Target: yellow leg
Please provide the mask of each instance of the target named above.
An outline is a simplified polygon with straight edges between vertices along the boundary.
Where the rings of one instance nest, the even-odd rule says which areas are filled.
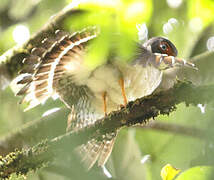
[[[107,110],[106,97],[107,93],[105,92],[102,93],[103,103],[103,108],[105,116],[107,115]]]
[[[119,84],[121,88],[122,92],[122,94],[124,101],[124,106],[128,105],[127,104],[127,99],[125,91],[124,83],[124,79],[122,78],[119,79]]]

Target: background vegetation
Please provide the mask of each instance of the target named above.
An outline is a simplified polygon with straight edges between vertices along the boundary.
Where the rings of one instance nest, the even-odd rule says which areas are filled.
[[[152,180],[161,179],[160,173],[162,168],[167,164],[171,164],[175,167],[184,171],[192,167],[200,165],[207,166],[213,166],[214,160],[214,143],[213,141],[214,133],[212,129],[213,125],[213,117],[214,113],[213,104],[200,105],[206,109],[193,106],[186,107],[184,104],[180,104],[176,111],[167,116],[160,116],[154,120],[159,123],[159,126],[145,128],[139,127],[123,129],[118,137],[111,157],[107,165],[108,170],[111,172],[112,176],[118,179],[132,179],[136,180],[141,179]],[[116,29],[127,35],[127,39],[120,39],[121,51],[121,56],[126,57],[127,49],[130,50],[127,42],[138,39],[136,24],[141,24],[146,23],[149,33],[149,37],[158,36],[163,36],[167,37],[175,43],[179,52],[179,57],[183,57],[188,59],[207,50],[214,50],[214,40],[210,39],[214,34],[214,0],[166,0],[143,0],[139,1],[135,0],[124,0],[122,8],[118,12],[120,13],[119,24],[113,24],[109,17],[113,12],[112,8],[106,7],[101,12],[93,6],[94,11],[95,21],[86,20],[77,16],[74,23],[69,18],[63,26],[71,31],[85,24],[98,23],[106,29],[107,34],[101,42],[101,47],[108,48],[111,39],[107,40]],[[30,35],[39,30],[48,20],[54,14],[71,2],[70,0],[1,0],[0,9],[0,53],[2,54],[8,49],[15,45],[15,30],[22,25],[29,29]],[[21,127],[26,123],[41,118],[42,114],[52,108],[65,106],[59,101],[48,100],[46,104],[42,105],[24,113],[24,105],[18,105],[20,98],[15,96],[9,87],[3,91],[0,91],[0,136],[4,137],[9,132],[15,131]],[[26,175],[28,179],[70,179],[52,169],[44,168]],[[97,18],[96,14],[104,13],[105,20]],[[94,61],[89,60],[93,65],[97,65],[101,62],[95,61],[100,58],[94,58]],[[203,80],[205,84],[211,84],[214,82]],[[14,175],[13,179],[22,179],[25,177],[18,177]],[[65,124],[65,119],[57,119]],[[101,51],[104,53],[99,56],[105,56],[105,51]]]

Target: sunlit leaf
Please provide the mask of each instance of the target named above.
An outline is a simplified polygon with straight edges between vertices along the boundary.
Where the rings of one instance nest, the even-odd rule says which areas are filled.
[[[106,33],[103,34],[99,36],[100,37],[96,39],[95,42],[90,45],[90,50],[88,54],[87,53],[85,62],[88,67],[93,69],[100,65],[101,65],[107,61],[109,51],[111,42],[111,39],[110,34],[112,33],[108,33],[105,31]]]
[[[214,168],[210,166],[200,166],[196,167],[189,169],[178,176],[175,180],[192,180],[190,179],[195,180],[213,180],[214,178]]]
[[[73,31],[89,26],[97,25],[101,30],[101,34],[98,40],[94,41],[94,45],[92,45],[91,51],[86,61],[89,66],[95,67],[101,64],[106,61],[105,56],[112,53],[111,50],[116,48],[116,54],[122,61],[126,61],[130,59],[135,52],[135,47],[134,43],[137,39],[137,30],[136,25],[140,23],[148,21],[151,16],[152,10],[152,2],[148,0],[138,1],[109,1],[96,0],[92,1],[82,1],[85,3],[80,3],[77,8],[86,11],[79,16],[79,15],[67,21],[66,26],[69,30]]]
[[[120,12],[122,16],[124,21],[131,24],[139,22],[137,23],[139,23],[143,21],[148,21],[151,16],[152,10],[153,10],[152,3],[151,1],[147,0],[131,0],[129,1],[122,1],[124,2],[123,7]]]
[[[162,180],[173,180],[173,178],[182,170],[177,169],[171,165],[169,164],[166,165],[162,168],[161,173]]]

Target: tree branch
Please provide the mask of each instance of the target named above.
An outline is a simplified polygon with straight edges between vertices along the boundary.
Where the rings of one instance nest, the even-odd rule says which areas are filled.
[[[158,94],[148,96],[129,103],[126,107],[118,111],[114,111],[104,118],[97,120],[95,124],[88,127],[84,128],[77,132],[70,132],[58,137],[51,140],[46,141],[26,150],[16,151],[0,159],[0,174],[2,178],[7,177],[12,173],[23,174],[27,173],[29,170],[33,169],[34,170],[53,160],[53,158],[57,158],[58,152],[63,149],[63,152],[66,152],[66,146],[64,146],[69,144],[68,152],[70,153],[72,148],[82,144],[93,138],[98,139],[105,135],[127,126],[133,126],[146,123],[150,119],[156,117],[161,114],[163,115],[168,114],[176,109],[175,106],[180,103],[184,101],[187,105],[191,104],[195,105],[199,103],[206,103],[211,102],[214,98],[214,85],[197,87],[189,83],[185,82],[178,82],[175,87],[165,91],[157,93]],[[65,156],[67,155],[63,154]]]

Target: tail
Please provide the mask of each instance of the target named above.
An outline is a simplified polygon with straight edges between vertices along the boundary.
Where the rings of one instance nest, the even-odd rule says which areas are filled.
[[[93,165],[97,162],[99,166],[103,166],[107,161],[112,151],[113,147],[118,131],[117,132],[113,132],[104,136],[101,137],[103,138],[98,140],[96,139],[92,139],[85,144],[83,144],[79,146],[75,149],[76,154],[79,156],[82,161],[83,164],[88,170],[93,167]],[[84,105],[82,111],[80,106],[76,112],[74,106],[72,106],[70,115],[68,116],[67,131],[77,131],[87,126],[95,123],[97,119],[99,119],[101,116],[93,112],[93,110],[89,109],[93,107],[87,107],[87,105]]]
[[[116,138],[117,132],[116,132],[112,134],[111,133],[111,138],[103,138],[103,140],[99,140],[93,139],[82,145],[76,148],[76,151],[80,156],[84,165],[88,170],[93,167],[93,166],[97,161],[98,166],[104,166],[107,161],[112,151],[114,143]]]

